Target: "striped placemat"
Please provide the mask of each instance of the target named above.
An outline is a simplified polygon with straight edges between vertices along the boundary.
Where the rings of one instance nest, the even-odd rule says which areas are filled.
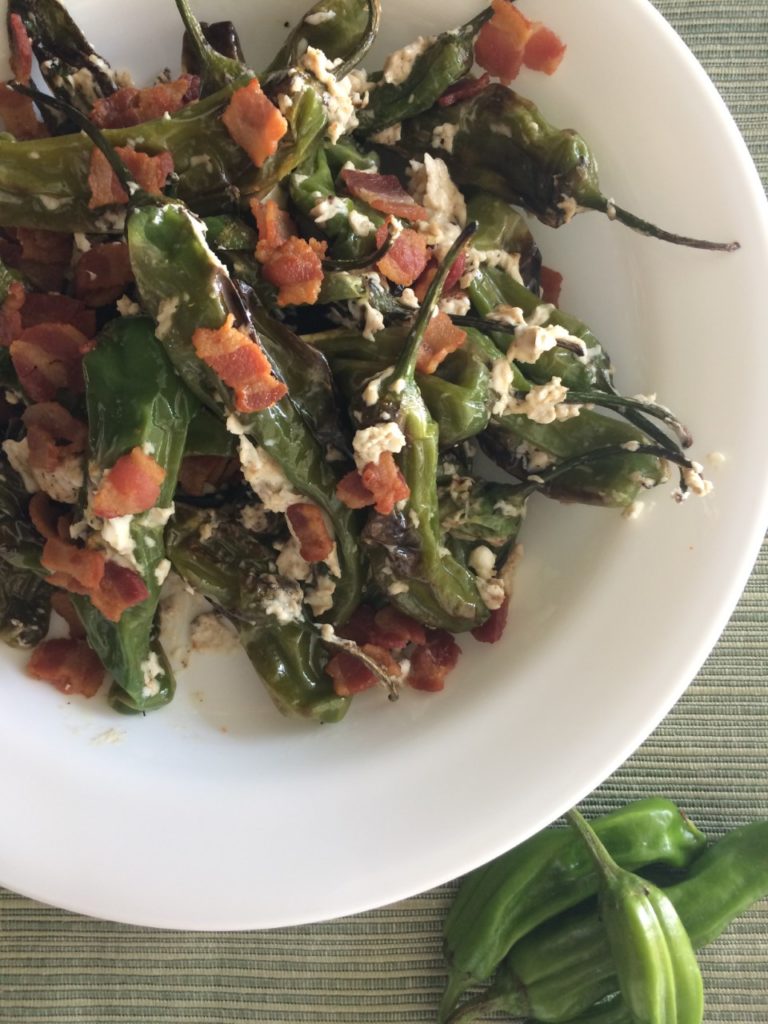
[[[10,893],[0,892],[0,1021],[33,1024],[64,1022],[182,1024],[309,1022],[316,1024],[376,1024],[433,1021],[443,978],[440,939],[442,921],[455,886],[448,885],[390,907],[327,924],[262,933],[206,934],[151,931],[87,919],[39,905]],[[589,801],[596,811],[651,793],[665,793],[678,799],[712,835],[756,817],[768,817],[768,546],[763,552],[731,623],[693,686],[648,742]],[[768,179],[768,0],[656,0],[656,5],[690,45],[720,89],[748,141],[764,180]],[[764,904],[741,918],[702,958],[708,999],[707,1022],[768,1023],[768,904]]]

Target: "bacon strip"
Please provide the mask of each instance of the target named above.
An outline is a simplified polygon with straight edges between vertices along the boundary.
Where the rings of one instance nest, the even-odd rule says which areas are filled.
[[[259,168],[276,152],[280,140],[288,131],[288,123],[279,110],[262,91],[258,79],[254,78],[244,86],[234,92],[222,117],[222,121],[235,142],[244,149],[255,166]]]
[[[197,328],[193,335],[192,343],[199,358],[215,371],[224,383],[235,391],[235,408],[242,412],[257,412],[272,406],[287,394],[287,386],[273,376],[271,365],[260,345],[245,333],[234,327],[234,316],[229,314],[224,324],[216,330]]]
[[[88,429],[86,425],[72,416],[63,406],[55,402],[41,402],[29,406],[23,413],[22,419],[26,428],[30,465],[34,470],[53,471],[66,460],[84,454],[87,445]]]
[[[17,281],[13,281],[10,285],[5,299],[0,310],[0,346],[7,347],[21,334],[23,322],[21,312],[25,303],[26,294],[23,285]]]
[[[478,64],[492,75],[507,84],[517,77],[522,66],[526,46],[533,33],[532,23],[508,0],[492,0],[493,14],[492,18],[482,26],[475,43],[475,58]]]
[[[401,231],[385,255],[377,264],[379,271],[389,280],[398,285],[409,286],[421,276],[429,260],[425,236],[407,227]],[[376,234],[376,246],[381,246],[387,238],[388,228],[386,223],[380,226]]]
[[[340,651],[333,655],[325,667],[325,672],[332,678],[334,691],[337,696],[351,696],[371,688],[377,684],[377,676],[355,655],[345,651]]]
[[[471,635],[479,642],[492,644],[498,642],[501,638],[505,630],[508,618],[509,606],[509,597],[507,597],[501,605],[490,613],[489,617],[484,624],[471,630]]]
[[[479,79],[470,76],[459,81],[450,86],[438,99],[437,104],[442,107],[448,107],[466,99],[471,98],[484,90],[491,82],[489,73],[484,73]]]
[[[17,228],[16,233],[17,239],[21,247],[21,261],[31,261],[37,263],[53,265],[69,264],[72,252],[73,236],[67,233],[38,229]]]
[[[344,476],[337,485],[336,494],[340,501],[349,508],[357,509],[373,505],[378,513],[384,515],[391,514],[397,502],[406,499],[410,496],[410,488],[395,462],[391,452],[382,452],[377,463],[368,463],[361,472],[354,470]]]
[[[115,147],[116,152],[137,184],[147,192],[154,195],[161,195],[169,175],[173,172],[173,160],[171,154],[165,151],[153,156],[135,150],[129,147]],[[108,205],[126,205],[129,197],[102,152],[94,147],[91,153],[88,178],[88,184],[91,191],[88,209],[95,209]]]
[[[407,684],[415,689],[436,693],[444,688],[446,676],[456,665],[461,654],[461,649],[451,634],[443,630],[429,630],[426,646],[418,647],[411,657],[411,668],[406,680]]]
[[[341,171],[341,177],[351,195],[365,202],[377,211],[414,221],[428,220],[429,215],[425,208],[417,203],[405,190],[400,181],[395,175],[370,173],[347,168]]]
[[[466,331],[453,324],[449,316],[441,311],[430,320],[424,335],[419,351],[417,361],[417,370],[423,373],[429,374],[433,373],[446,357],[464,344],[467,336]]]
[[[541,298],[544,303],[550,303],[556,306],[558,305],[563,281],[563,277],[559,272],[542,265],[540,272]]]
[[[534,23],[532,34],[526,45],[523,58],[524,65],[530,69],[550,75],[554,74],[562,61],[566,51],[566,46],[558,36],[551,29],[540,23]]]
[[[165,113],[173,114],[200,96],[200,81],[198,76],[183,74],[178,79],[142,89],[131,87],[122,87],[109,96],[96,100],[90,115],[91,121],[99,128],[121,128],[134,126],[143,122],[162,117]]]
[[[115,464],[106,472],[91,501],[91,506],[95,515],[108,519],[120,516],[138,514],[154,507],[157,503],[166,473],[153,457],[145,452],[140,446],[136,446],[128,453],[119,457]]]
[[[11,43],[11,52],[10,63],[15,81],[24,85],[29,85],[32,71],[33,54],[31,41],[21,17],[15,13],[10,13],[8,20],[8,24]]]
[[[150,595],[147,586],[138,574],[132,570],[107,560],[105,566],[104,575],[98,588],[88,594],[92,603],[109,621],[118,622],[125,611],[147,599]]]
[[[0,115],[5,129],[19,141],[39,139],[48,135],[46,128],[37,118],[33,101],[28,97],[16,92],[3,82],[0,82]]]
[[[21,310],[21,326],[25,328],[32,327],[42,323],[58,323],[69,324],[75,327],[87,338],[92,338],[96,332],[96,313],[90,309],[81,300],[57,293],[32,293],[27,294]]]
[[[284,244],[293,235],[297,234],[297,229],[292,218],[288,212],[280,208],[274,200],[263,202],[253,199],[250,203],[250,209],[256,221],[259,238],[255,256],[262,262],[266,261],[270,253]]]
[[[389,604],[378,610],[369,605],[361,604],[354,612],[348,621],[336,631],[343,638],[352,640],[360,646],[372,644],[387,650],[401,650],[411,643],[422,645],[426,643],[426,629],[414,619]]]
[[[131,267],[128,246],[126,242],[111,242],[94,246],[82,255],[75,268],[74,287],[76,296],[90,307],[97,308],[104,306],[120,297],[134,278]]]
[[[24,330],[10,345],[11,358],[20,381],[29,397],[36,402],[48,402],[55,398],[61,388],[80,394],[84,389],[82,370],[82,357],[93,345],[83,334],[70,324],[42,323]]]
[[[292,531],[299,543],[301,557],[307,562],[313,563],[322,561],[329,557],[333,549],[334,542],[329,532],[321,509],[316,505],[310,502],[301,502],[289,506],[285,512]]]
[[[293,236],[276,249],[270,250],[263,259],[263,274],[265,279],[278,288],[277,304],[281,307],[289,305],[314,304],[317,300],[323,280],[322,259],[325,254],[327,243],[313,238],[307,240]],[[257,246],[257,256],[261,258]]]
[[[70,592],[83,595],[88,594],[98,589],[104,576],[106,560],[102,552],[80,547],[56,537],[50,537],[46,540],[41,557],[41,565],[51,573],[47,580],[51,585],[60,587]]]
[[[82,639],[49,639],[36,646],[26,667],[27,674],[36,679],[49,682],[59,691],[68,695],[80,695],[88,698],[94,696],[102,684],[104,677],[104,669],[97,655]]]

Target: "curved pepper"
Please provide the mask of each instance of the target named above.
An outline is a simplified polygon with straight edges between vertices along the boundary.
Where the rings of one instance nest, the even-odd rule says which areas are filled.
[[[381,13],[379,0],[320,0],[304,14],[269,66],[268,71],[272,72],[295,65],[309,46],[322,50],[329,59],[342,61],[339,72],[345,74],[361,61],[372,44],[378,31]]]

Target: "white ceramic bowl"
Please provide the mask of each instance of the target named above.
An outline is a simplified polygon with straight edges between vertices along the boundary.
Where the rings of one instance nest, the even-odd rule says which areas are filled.
[[[768,231],[764,196],[745,147],[711,81],[647,0],[581,0],[577,5],[527,0],[524,11],[550,23],[568,43],[568,56],[554,78],[525,73],[517,83],[557,124],[579,126],[600,156],[604,190],[625,206],[678,232],[742,242],[736,255],[712,255],[645,240],[597,215],[585,215],[557,234],[534,225],[548,263],[566,275],[562,304],[589,322],[616,360],[619,385],[628,393],[656,391],[693,429],[701,462],[713,450],[726,454],[711,497],[676,506],[670,488],[657,490],[643,518],[629,523],[615,513],[536,502],[524,527],[525,550],[508,633],[495,648],[466,642],[466,654],[442,696],[408,693],[394,707],[377,691],[361,696],[342,725],[319,728],[282,719],[273,710],[244,657],[200,656],[182,678],[171,708],[146,718],[118,718],[100,701],[68,700],[21,675],[18,659],[2,650],[3,713],[0,717],[0,799],[5,821],[0,847],[0,883],[44,901],[93,915],[147,925],[211,929],[253,928],[308,922],[371,908],[434,886],[495,856],[540,829],[605,779],[648,735],[686,688],[723,628],[747,578],[766,524],[768,457],[768,353],[764,299],[768,270]],[[140,77],[178,63],[180,27],[171,0],[133,0],[129,12],[114,0],[72,0],[70,7],[99,50]],[[384,1],[384,27],[369,69],[392,47],[458,23],[478,9],[466,0]],[[208,1],[197,12],[236,20],[253,64],[266,60],[304,3],[261,4]],[[119,730],[119,743],[101,742],[109,729]]]

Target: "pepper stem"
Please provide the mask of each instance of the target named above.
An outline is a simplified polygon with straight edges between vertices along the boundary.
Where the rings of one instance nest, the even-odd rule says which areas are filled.
[[[565,403],[591,404],[619,411],[628,410],[636,411],[660,420],[669,426],[678,437],[683,448],[692,446],[693,440],[689,430],[674,415],[668,408],[659,404],[641,399],[629,398],[619,394],[611,394],[600,391],[592,391],[580,392],[569,390]]]
[[[467,1024],[479,1016],[488,1014],[498,1009],[504,1010],[507,1015],[511,1015],[508,1005],[508,1000],[499,998],[489,997],[484,992],[468,1000],[462,1005],[458,1007],[445,1018],[445,1024]]]
[[[349,271],[364,269],[376,263],[384,257],[391,247],[395,238],[394,224],[390,220],[387,224],[387,235],[383,243],[372,252],[364,256],[347,259],[340,259],[326,258],[322,260],[324,270]]]
[[[192,47],[205,72],[206,84],[212,91],[222,88],[249,72],[247,68],[239,62],[223,55],[213,48],[205,37],[200,23],[192,12],[187,0],[175,0],[178,11],[183,22]]]
[[[669,232],[645,220],[615,204],[604,195],[578,197],[579,205],[606,214],[610,219],[618,221],[628,227],[642,234],[675,244],[698,249],[711,251],[732,252],[740,249],[740,243],[736,241],[722,243],[693,238]]]
[[[381,20],[381,0],[368,0],[368,20],[365,31],[353,53],[348,56],[340,65],[333,69],[333,73],[337,80],[342,79],[358,65],[370,48],[378,34]]]
[[[618,875],[621,870],[595,832],[578,810],[574,808],[567,812],[566,817],[569,823],[583,840],[589,851],[599,875],[606,878]]]
[[[393,379],[401,378],[409,381],[413,381],[420,347],[443,290],[447,277],[461,250],[477,231],[479,226],[477,221],[471,221],[465,226],[448,251],[428,289],[415,321],[406,340],[405,346],[396,366]]]

